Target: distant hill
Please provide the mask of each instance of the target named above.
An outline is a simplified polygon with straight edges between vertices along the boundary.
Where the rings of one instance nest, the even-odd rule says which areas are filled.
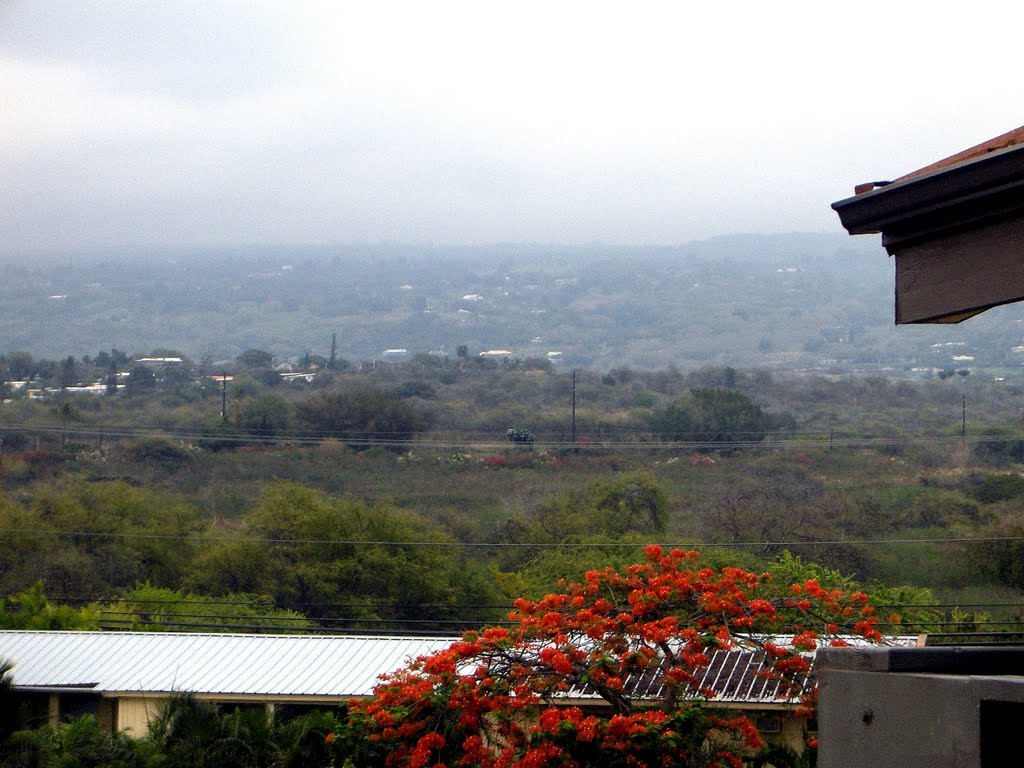
[[[40,262],[0,264],[0,323],[7,351],[26,350],[38,357],[82,356],[113,347],[142,354],[156,348],[178,350],[198,361],[232,358],[246,348],[264,349],[283,359],[328,352],[332,333],[338,334],[338,354],[354,362],[381,359],[386,348],[454,355],[462,345],[472,354],[502,348],[520,357],[545,357],[566,366],[606,369],[622,366],[689,369],[707,365],[924,374],[934,369],[981,368],[995,375],[1016,375],[1024,361],[1024,306],[1002,307],[954,327],[896,327],[893,323],[893,265],[875,239],[833,234],[796,233],[781,235],[733,235],[672,247],[549,246],[532,244],[465,247],[366,246],[253,248],[60,255]]]

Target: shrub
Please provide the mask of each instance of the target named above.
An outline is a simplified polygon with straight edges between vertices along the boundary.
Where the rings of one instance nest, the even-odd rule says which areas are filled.
[[[133,462],[154,464],[167,468],[178,468],[191,464],[194,459],[193,453],[184,445],[167,437],[159,436],[141,438],[127,443],[123,446],[123,454],[126,459]]]

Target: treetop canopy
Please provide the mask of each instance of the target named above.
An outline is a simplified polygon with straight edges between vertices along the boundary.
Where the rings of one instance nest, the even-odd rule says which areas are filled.
[[[649,545],[645,561],[620,572],[610,569],[589,571],[582,582],[563,585],[565,590],[534,601],[519,599],[510,615],[511,625],[472,632],[440,653],[418,659],[382,682],[371,700],[355,703],[350,713],[351,731],[332,739],[349,760],[412,767],[434,764],[474,766],[515,766],[615,764],[738,765],[765,745],[751,721],[705,706],[716,693],[702,683],[700,672],[716,649],[748,649],[764,657],[763,678],[791,698],[810,697],[805,678],[810,664],[806,654],[822,643],[845,645],[853,636],[869,642],[881,641],[876,618],[865,594],[824,588],[814,579],[781,587],[768,576],[733,567],[703,568],[697,553]],[[585,713],[573,693],[586,692],[594,705]],[[790,636],[787,645],[772,641],[778,633]]]

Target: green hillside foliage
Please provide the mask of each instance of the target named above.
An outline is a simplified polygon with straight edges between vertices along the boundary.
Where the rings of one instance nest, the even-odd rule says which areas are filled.
[[[650,541],[717,551],[755,570],[788,554],[865,583],[932,590],[945,620],[962,596],[985,592],[1004,604],[1024,588],[1017,541],[1024,526],[1024,475],[1010,452],[990,448],[1021,440],[1017,402],[1024,389],[1012,382],[957,376],[918,381],[729,368],[578,371],[461,356],[418,355],[387,365],[311,371],[312,381],[262,383],[240,374],[225,384],[204,378],[202,367],[185,361],[169,386],[178,393],[195,385],[192,401],[158,388],[147,395],[64,393],[42,401],[18,395],[0,407],[0,530],[0,595],[24,594],[42,579],[47,599],[60,606],[108,608],[108,627],[209,625],[236,629],[302,626],[308,630],[454,631],[502,619],[514,595],[538,595],[602,562],[625,563]],[[169,590],[164,613],[139,605],[139,590]],[[675,432],[658,427],[673,412],[691,421]],[[509,430],[524,430],[533,442],[509,441]],[[999,619],[1015,611],[997,607],[984,609]]]

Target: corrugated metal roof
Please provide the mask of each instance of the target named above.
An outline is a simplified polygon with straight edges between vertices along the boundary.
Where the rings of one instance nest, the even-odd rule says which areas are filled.
[[[799,701],[801,692],[814,685],[809,675],[801,675],[794,679],[792,688],[780,680],[772,678],[764,661],[765,655],[763,651],[732,649],[707,652],[708,664],[693,671],[696,687],[690,695],[694,698],[706,698],[713,703],[727,705],[771,704],[794,704]],[[662,684],[663,669],[653,668],[640,675],[631,675],[624,680],[624,690],[631,697],[638,700],[663,698],[665,692]],[[566,695],[572,699],[600,701],[600,695],[588,685],[576,685]]]
[[[88,687],[99,692],[121,693],[142,692],[188,692],[229,695],[302,696],[362,696],[370,694],[380,675],[402,668],[409,659],[444,649],[457,638],[342,636],[261,635],[173,633],[0,631],[0,658],[13,662],[12,678],[16,687],[73,688]]]
[[[745,705],[793,705],[798,703],[803,692],[813,689],[816,684],[813,674],[813,654],[805,654],[812,662],[812,672],[796,676],[788,683],[776,678],[766,662],[764,650],[735,647],[730,649],[720,649],[707,652],[708,665],[693,670],[695,688],[692,694],[696,699],[705,697],[713,703],[732,706]],[[664,696],[663,668],[652,668],[639,675],[631,675],[624,680],[624,690],[635,699],[657,699]],[[599,700],[600,696],[594,689],[586,685],[576,685],[567,693],[570,698]],[[922,639],[916,636],[895,636],[886,638],[885,643],[890,646],[909,647],[920,644]],[[759,638],[782,647],[790,646],[792,635],[775,635]],[[869,644],[862,639],[851,637],[845,639],[852,646]]]
[[[360,636],[325,636],[112,632],[0,631],[0,658],[14,662],[12,675],[16,688],[88,688],[102,693],[145,693],[192,692],[197,694],[316,697],[370,696],[380,676],[402,668],[409,660],[444,649],[459,638]],[[714,693],[710,700],[724,704],[793,703],[799,695],[764,674],[764,654],[759,648],[709,651],[707,666],[695,671],[700,688]],[[656,668],[624,681],[626,690],[635,698],[655,698],[662,694],[662,670]],[[601,699],[589,686],[574,686],[565,696],[574,699]],[[888,638],[889,645],[912,646],[919,641],[914,637]],[[770,637],[777,645],[789,645],[790,636]],[[798,688],[814,684],[805,677],[797,681]]]

